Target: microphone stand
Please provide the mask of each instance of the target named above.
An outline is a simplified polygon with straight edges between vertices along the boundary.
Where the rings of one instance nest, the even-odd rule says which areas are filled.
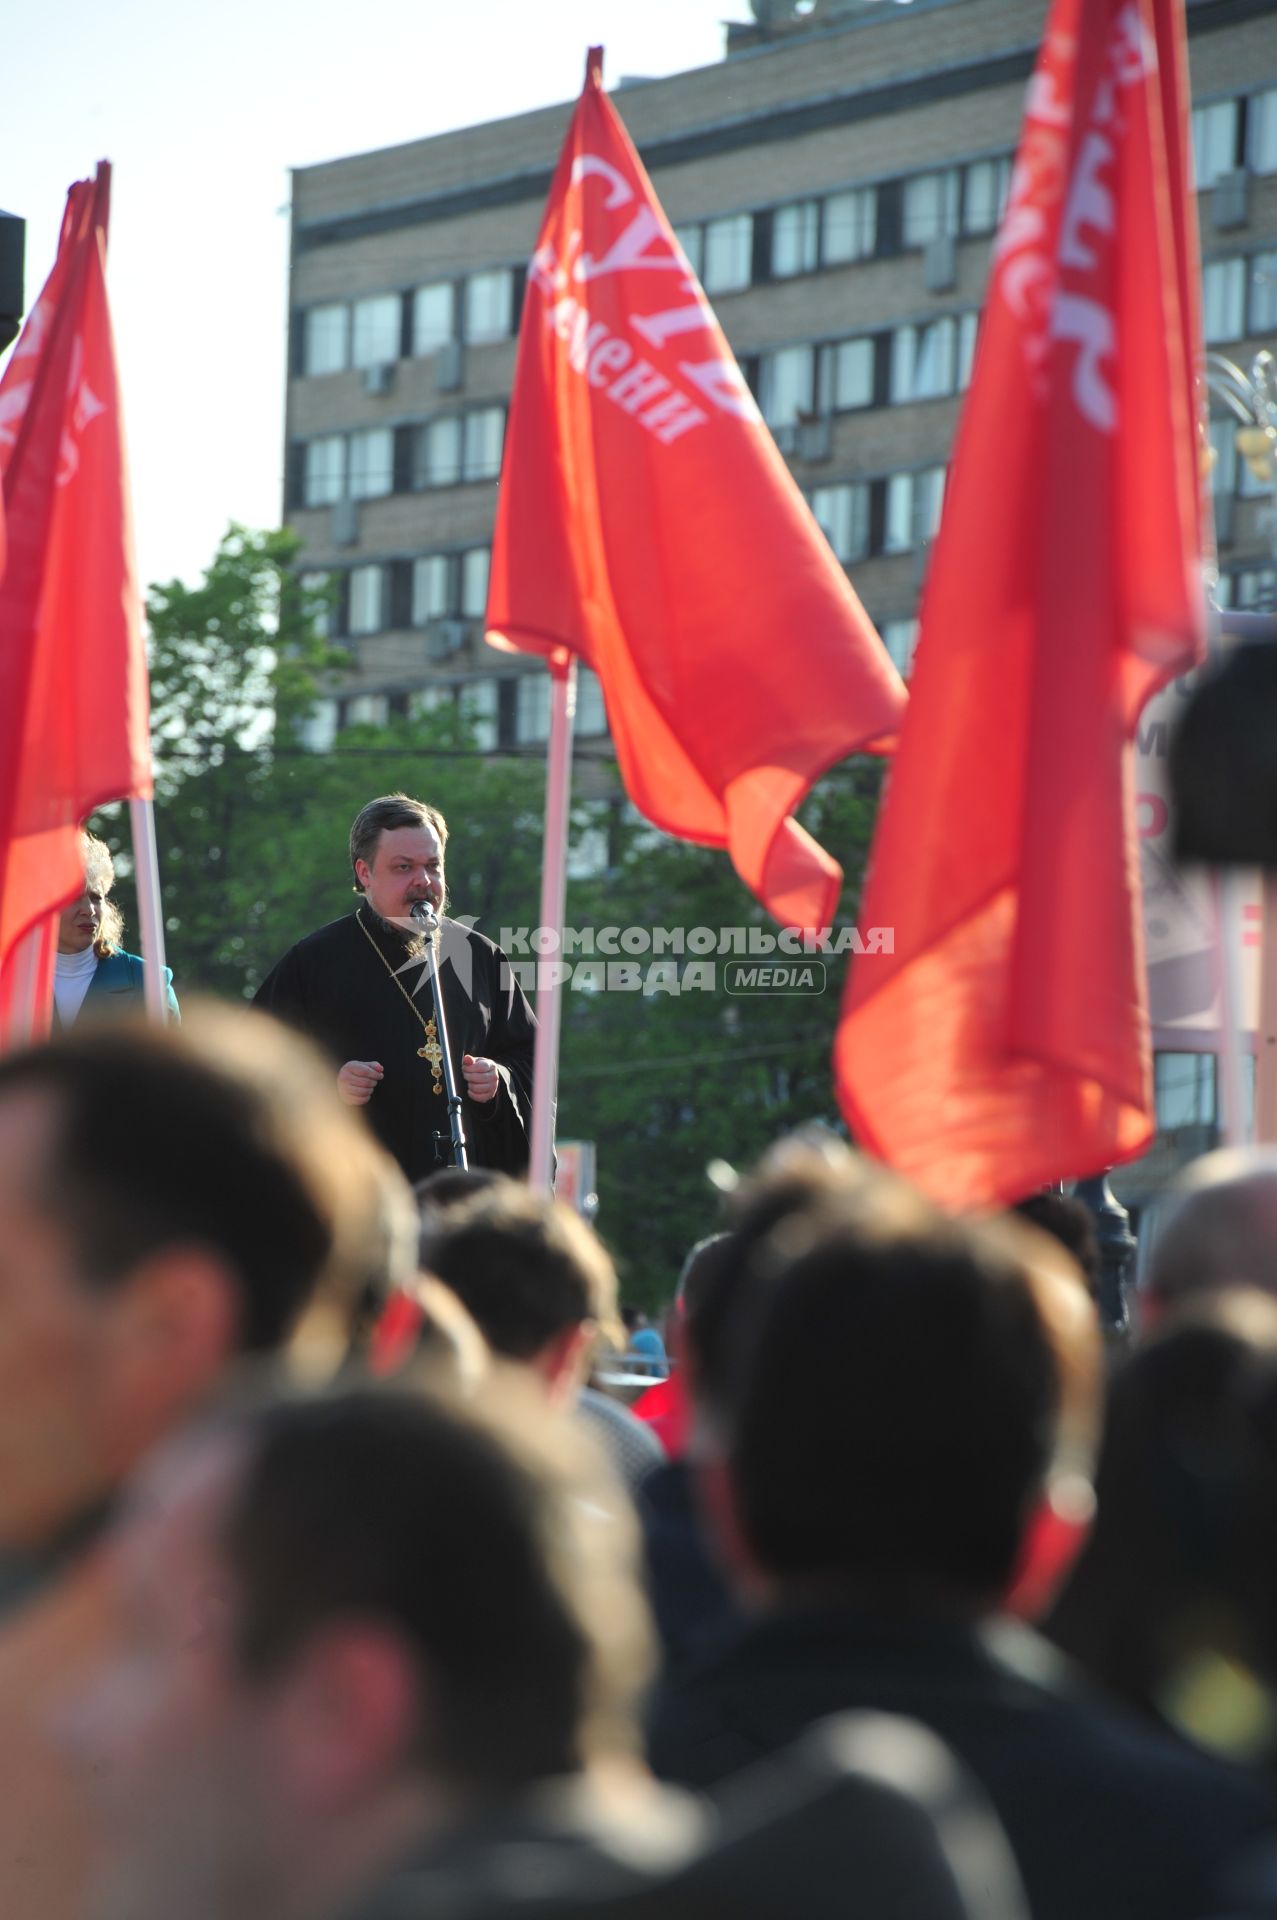
[[[426,934],[426,965],[433,1004],[437,1036],[442,1055],[442,1067],[450,1129],[451,1163],[455,1168],[468,1169],[467,1147],[462,1122],[462,1101],[457,1091],[441,983],[438,974],[438,944],[441,930],[439,918],[430,902],[419,901],[411,909],[410,917]],[[434,1137],[437,1149],[445,1140],[446,1136],[436,1130]]]

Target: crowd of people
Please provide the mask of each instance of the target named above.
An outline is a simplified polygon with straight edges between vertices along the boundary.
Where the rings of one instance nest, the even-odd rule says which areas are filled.
[[[96,1017],[86,998],[46,1044],[0,1059],[0,1912],[13,1920],[498,1920],[514,1917],[870,1915],[909,1920],[1255,1920],[1277,1905],[1277,1155],[1209,1155],[1165,1195],[1127,1342],[1104,1340],[1084,1214],[1052,1197],[993,1220],[952,1219],[831,1133],[781,1140],[725,1200],[707,1185],[705,1233],[671,1281],[664,1350],[621,1310],[613,1255],[579,1215],[490,1164],[407,1177],[346,1065],[416,1066],[382,999],[383,1063],[347,1028],[322,1049],[263,1011],[188,1002],[181,1025]],[[364,840],[362,911],[388,852],[407,855],[375,911],[442,894],[443,821],[415,815]],[[525,1112],[522,1076],[463,1036],[475,1135],[506,1143]],[[68,936],[100,936],[109,888],[100,868]],[[390,919],[357,982],[394,995]],[[314,993],[311,960],[278,976]],[[482,1095],[506,1108],[485,1137]]]

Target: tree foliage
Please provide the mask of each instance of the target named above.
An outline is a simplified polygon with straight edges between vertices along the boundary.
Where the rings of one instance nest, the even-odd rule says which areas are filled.
[[[438,803],[450,823],[447,871],[451,903],[496,939],[504,927],[535,926],[539,908],[544,771],[541,760],[482,754],[465,719],[448,711],[344,730],[327,753],[307,749],[304,723],[326,678],[345,660],[322,636],[323,599],[297,580],[294,536],[231,527],[198,587],[170,581],[148,595],[160,866],[168,952],[180,992],[246,998],[293,940],[351,907],[347,835],[354,813],[373,794],[403,789]],[[824,989],[794,996],[729,994],[723,954],[704,955],[717,971],[713,990],[673,993],[568,989],[564,998],[558,1134],[597,1142],[600,1228],[620,1263],[627,1297],[651,1308],[668,1299],[686,1248],[717,1223],[717,1198],[705,1170],[716,1159],[744,1168],[779,1133],[811,1119],[837,1124],[829,1062],[846,959],[824,958]],[[578,830],[607,817],[610,854],[605,870],[569,884],[566,919],[573,928],[772,928],[722,853],[671,840],[637,819],[617,802],[578,805]],[[802,818],[847,872],[843,920],[854,917],[877,792],[878,769],[861,761],[838,768],[815,789]],[[95,823],[119,854],[121,905],[132,915],[127,818],[120,810]]]

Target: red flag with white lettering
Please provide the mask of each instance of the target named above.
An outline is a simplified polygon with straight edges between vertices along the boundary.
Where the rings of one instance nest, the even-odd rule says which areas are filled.
[[[28,319],[0,384],[0,475],[8,535],[7,565],[0,583],[0,1040],[6,1036],[20,969],[17,950],[25,942],[37,977],[37,1027],[47,1016],[53,968],[48,921],[84,884],[78,846],[79,823],[97,806],[125,796],[149,797],[152,790],[148,693],[116,371],[104,275],[111,169],[103,162],[94,181],[79,182],[70,190],[54,269]]]
[[[832,921],[842,872],[791,816],[815,779],[854,750],[883,748],[895,734],[905,699],[900,679],[775,446],[601,81],[601,53],[595,49],[555,176],[528,279],[492,555],[487,620],[489,640],[556,659],[575,652],[600,676],[626,789],[643,814],[668,833],[728,849],[739,873],[779,921],[811,928]]]
[[[1153,1108],[1131,769],[1135,720],[1151,692],[1198,659],[1203,644],[1202,539],[1194,372],[1198,346],[1195,206],[1187,174],[1183,0],[1055,0],[1031,90],[1008,208],[996,246],[978,353],[924,600],[910,705],[877,829],[862,918],[893,930],[894,950],[855,961],[835,1053],[842,1107],[859,1140],[952,1206],[1002,1203],[1055,1178],[1087,1174],[1141,1152],[1153,1134]]]

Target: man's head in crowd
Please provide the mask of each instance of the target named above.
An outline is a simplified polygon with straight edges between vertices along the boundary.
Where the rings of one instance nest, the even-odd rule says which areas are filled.
[[[1141,1298],[1142,1317],[1148,1320],[1204,1294],[1246,1285],[1277,1296],[1277,1148],[1220,1149],[1195,1160],[1177,1177],[1156,1209],[1154,1244]]]
[[[735,1551],[751,1579],[773,1594],[848,1594],[872,1603],[967,1615],[995,1606],[1006,1592],[1053,1476],[1087,1471],[1098,1400],[1098,1341],[1093,1312],[1074,1265],[1053,1241],[1010,1223],[975,1224],[943,1217],[906,1183],[847,1154],[841,1167],[826,1154],[806,1164],[791,1155],[746,1191],[729,1254],[721,1257],[697,1319],[701,1455],[717,1453],[723,1465]]]
[[[150,1467],[114,1543],[127,1643],[67,1706],[66,1737],[98,1786],[110,1841],[98,1874],[101,1914],[115,1920],[299,1920],[336,1910],[470,1815],[506,1803],[540,1781],[579,1774],[630,1752],[633,1694],[646,1675],[646,1623],[634,1578],[632,1529],[612,1495],[583,1474],[567,1430],[547,1421],[536,1389],[516,1378],[488,1410],[428,1392],[364,1388],[242,1412],[179,1444]]]
[[[262,1017],[210,1005],[177,1029],[126,1023],[75,1028],[50,1044],[0,1060],[0,1547],[39,1554],[103,1504],[147,1449],[212,1393],[236,1356],[267,1354],[287,1342],[318,1293],[347,1296],[390,1245],[394,1196],[384,1157],[339,1102],[322,1065],[303,1042]]]
[[[1050,1189],[1026,1197],[1010,1209],[1013,1213],[1048,1234],[1066,1248],[1076,1263],[1093,1298],[1098,1295],[1101,1270],[1101,1253],[1094,1215],[1085,1201]]]
[[[570,1396],[587,1372],[596,1337],[602,1331],[621,1348],[625,1343],[617,1309],[617,1276],[610,1257],[595,1233],[573,1210],[504,1177],[446,1213],[435,1230],[423,1233],[422,1264],[460,1296],[494,1353],[534,1368],[557,1397]]]
[[[375,799],[361,809],[350,829],[349,850],[356,885],[375,914],[391,922],[409,922],[413,905],[426,901],[442,912],[446,895],[444,864],[448,829],[439,810],[400,792]]]

